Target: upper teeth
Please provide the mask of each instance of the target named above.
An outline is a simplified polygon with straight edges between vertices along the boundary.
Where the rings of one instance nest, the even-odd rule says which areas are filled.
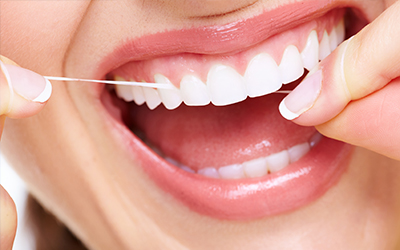
[[[319,41],[316,30],[311,31],[308,37],[306,44],[301,53],[296,46],[292,45],[287,46],[283,54],[280,64],[278,65],[272,57],[266,53],[262,53],[257,55],[249,62],[244,77],[234,69],[225,65],[217,64],[212,67],[209,72],[205,83],[195,76],[191,75],[184,75],[180,83],[180,89],[176,88],[167,77],[161,74],[154,74],[155,83],[166,83],[171,85],[171,89],[157,89],[117,85],[116,92],[118,96],[128,102],[133,101],[140,105],[146,102],[150,109],[154,109],[162,102],[167,109],[175,109],[183,102],[189,106],[202,106],[207,105],[211,102],[217,106],[224,106],[242,101],[248,97],[256,97],[266,95],[274,92],[280,89],[282,85],[292,82],[300,78],[304,72],[304,68],[310,70],[316,66],[319,60],[326,58],[345,38],[344,23],[343,19],[329,34],[325,30],[321,41]],[[116,75],[115,80],[124,80]]]

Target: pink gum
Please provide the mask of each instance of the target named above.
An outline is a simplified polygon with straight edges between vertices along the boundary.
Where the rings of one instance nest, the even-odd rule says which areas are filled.
[[[182,77],[186,75],[193,75],[199,78],[206,83],[207,75],[212,66],[216,64],[222,64],[234,68],[243,76],[247,66],[251,59],[261,53],[269,53],[279,66],[283,53],[287,46],[292,45],[296,46],[301,52],[305,46],[309,35],[312,30],[317,30],[320,42],[326,29],[329,35],[334,26],[338,24],[343,17],[344,13],[344,9],[334,10],[317,19],[281,33],[273,36],[255,46],[243,50],[238,52],[236,51],[229,54],[214,55],[187,53],[182,53],[174,55],[160,57],[142,61],[136,61],[130,62],[114,70],[111,74],[115,76],[120,76],[126,80],[154,82],[154,74],[162,74],[168,78],[175,86],[179,88]],[[247,46],[244,43],[243,47]]]

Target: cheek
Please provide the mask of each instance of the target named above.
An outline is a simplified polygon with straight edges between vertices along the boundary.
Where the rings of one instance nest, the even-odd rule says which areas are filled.
[[[42,74],[49,74],[60,73],[62,70],[62,61],[73,39],[73,35],[85,13],[90,1],[0,1],[1,15],[0,24],[1,38],[0,40],[1,54],[12,59],[22,66],[30,69]]]

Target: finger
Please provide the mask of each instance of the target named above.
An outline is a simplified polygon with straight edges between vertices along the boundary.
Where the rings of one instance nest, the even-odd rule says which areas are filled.
[[[366,148],[400,161],[400,134],[399,130],[400,126],[400,78],[393,81],[384,88],[378,91],[374,94],[350,103],[336,118],[324,124],[317,126],[317,128],[322,134],[327,135],[332,138]]]
[[[43,107],[51,95],[52,89],[51,83],[43,77],[38,74],[26,69],[19,67],[9,59],[1,56],[0,67],[1,65],[0,80],[0,133],[2,130],[5,116],[12,118],[25,118],[37,114]]]
[[[400,76],[400,29],[398,25],[400,21],[400,2],[396,2],[376,20],[360,32],[350,40],[344,43],[328,57],[320,63],[318,67],[311,72],[295,90],[282,101],[280,108],[282,115],[298,124],[308,126],[316,126],[324,124],[321,129],[325,135],[349,142],[356,145],[364,146],[365,141],[360,139],[371,135],[372,131],[383,133],[383,129],[374,129],[370,128],[359,131],[359,137],[348,138],[346,132],[342,135],[336,130],[339,126],[341,131],[351,131],[364,121],[349,118],[346,114],[352,115],[363,110],[361,105],[367,102],[356,101],[373,95],[368,104],[380,105],[387,102],[381,98],[392,99],[377,92]],[[379,121],[381,128],[391,128],[393,119],[383,119]],[[370,106],[368,110],[362,112],[371,112],[371,116],[379,116],[382,112]],[[381,141],[375,151],[384,152],[385,141]],[[350,102],[357,102],[357,105],[352,105],[352,113],[344,111]],[[394,109],[384,111],[391,113],[398,112],[393,104],[384,107]],[[383,91],[395,99],[393,95],[400,96],[393,92]],[[400,129],[393,129],[390,133],[400,133]],[[364,126],[373,126],[372,123],[365,123]],[[373,136],[379,136],[383,139],[382,133]],[[341,119],[334,118],[340,114]],[[326,123],[332,123],[331,127]]]
[[[14,203],[12,199],[0,184],[0,230],[1,234],[0,249],[8,250],[12,250],[12,248],[15,237],[17,226],[17,219],[16,208]]]

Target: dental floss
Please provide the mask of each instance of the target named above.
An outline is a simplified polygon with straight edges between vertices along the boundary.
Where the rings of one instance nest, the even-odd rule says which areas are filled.
[[[100,80],[83,79],[73,78],[62,77],[44,76],[45,79],[56,81],[65,81],[86,82],[103,83],[117,85],[138,86],[162,89],[172,89],[174,88],[170,84],[156,83],[137,82],[123,81]],[[274,92],[272,93],[288,94],[292,91],[289,90],[283,90]]]
[[[104,83],[109,84],[120,85],[137,86],[154,88],[165,89],[173,89],[173,86],[169,84],[161,83],[153,83],[139,82],[119,81],[101,80],[83,79],[60,77],[45,76],[43,77],[49,80],[60,81],[66,81],[83,82]]]

